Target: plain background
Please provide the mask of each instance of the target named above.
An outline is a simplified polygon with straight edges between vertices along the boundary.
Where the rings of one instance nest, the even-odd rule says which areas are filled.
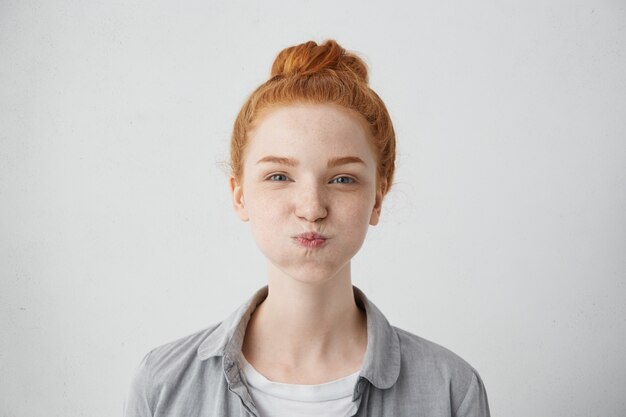
[[[0,1],[0,417],[119,416],[132,373],[147,350],[221,321],[265,282],[265,264],[246,225],[232,211],[225,167],[231,124],[248,93],[267,78],[272,61],[281,48],[308,40],[336,39],[345,47],[360,54],[370,66],[372,87],[384,98],[394,121],[399,143],[396,181],[384,205],[382,223],[371,229],[363,248],[353,262],[354,282],[380,307],[392,323],[450,348],[478,369],[486,384],[493,416],[626,416],[626,4],[622,1],[418,1],[414,2],[314,1]]]

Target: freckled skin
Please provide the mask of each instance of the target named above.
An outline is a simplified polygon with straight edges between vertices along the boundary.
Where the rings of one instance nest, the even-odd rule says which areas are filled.
[[[349,262],[361,247],[369,226],[378,223],[382,195],[376,185],[376,157],[370,145],[370,139],[365,122],[358,113],[332,104],[294,104],[273,109],[264,114],[248,137],[249,142],[244,157],[242,184],[231,178],[231,187],[235,209],[242,220],[249,221],[256,243],[271,265],[270,272],[303,282],[324,282],[340,275],[349,275]],[[306,248],[297,244],[294,238],[298,234],[313,231],[328,237],[324,245],[317,248]],[[349,163],[330,168],[326,165],[330,159],[349,156],[360,158],[364,163]],[[289,158],[297,162],[296,166],[273,162],[256,163],[266,156]]]

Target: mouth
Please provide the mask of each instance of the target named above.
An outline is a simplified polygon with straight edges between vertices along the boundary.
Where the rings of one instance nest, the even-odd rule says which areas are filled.
[[[324,245],[328,238],[324,236],[314,232],[303,233],[298,235],[294,237],[294,239],[298,245],[311,249],[320,247]]]

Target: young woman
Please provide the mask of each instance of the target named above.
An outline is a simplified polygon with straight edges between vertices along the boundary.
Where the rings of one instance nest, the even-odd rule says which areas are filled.
[[[378,95],[368,87],[367,68],[360,58],[346,51],[332,40],[320,45],[309,42],[280,51],[273,65],[270,79],[252,92],[235,121],[231,144],[231,186],[234,208],[241,220],[249,222],[257,245],[267,259],[268,284],[222,323],[151,351],[142,361],[126,403],[126,417],[169,416],[290,416],[381,416],[470,417],[489,416],[487,397],[481,378],[472,367],[449,350],[390,325],[380,311],[351,282],[351,260],[362,245],[369,226],[378,224],[384,197],[393,181],[396,137],[387,110]]]

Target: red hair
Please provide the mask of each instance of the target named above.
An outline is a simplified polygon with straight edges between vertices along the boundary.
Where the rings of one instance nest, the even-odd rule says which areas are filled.
[[[389,114],[382,100],[368,85],[368,70],[362,59],[344,49],[335,40],[328,40],[320,46],[312,41],[283,49],[277,56],[272,66],[270,79],[258,87],[248,98],[242,107],[235,121],[231,141],[231,171],[236,180],[240,181],[243,175],[243,158],[247,142],[247,135],[263,112],[274,106],[285,105],[296,103],[333,103],[355,111],[363,117],[369,126],[373,147],[376,151],[378,163],[377,172],[378,184],[383,194],[387,193],[392,183],[395,167],[395,134]]]

